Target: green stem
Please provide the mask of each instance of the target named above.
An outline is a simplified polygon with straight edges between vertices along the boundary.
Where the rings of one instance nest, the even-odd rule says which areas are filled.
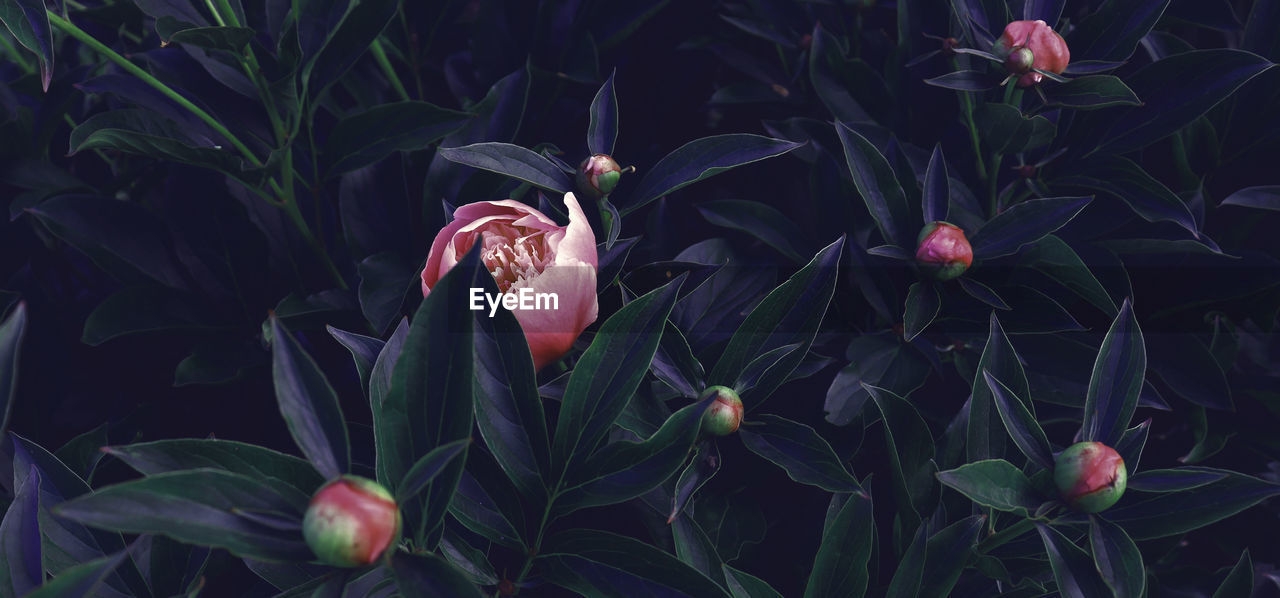
[[[979,554],[985,554],[1019,537],[1034,528],[1035,519],[1023,519],[994,534],[989,536],[977,545],[976,550]]]
[[[255,167],[261,167],[263,164],[243,142],[213,117],[144,70],[132,63],[116,52],[100,42],[72,23],[51,11],[47,11],[48,17],[52,24],[118,65],[123,69],[159,91],[164,95],[197,117],[225,139]]]
[[[977,169],[980,179],[985,180],[987,176],[987,170],[982,154],[978,130],[973,116],[974,108],[972,96],[968,92],[957,91],[961,105],[961,110],[972,145]],[[958,61],[954,56],[951,60],[952,71],[960,70]]]
[[[990,218],[994,218],[999,212],[999,169],[1004,155],[999,152],[993,152],[987,178],[989,197],[988,214]],[[1021,102],[1022,91],[1017,89],[1015,81],[1009,80],[1005,86],[1003,102],[1018,108]]]
[[[23,54],[16,49],[9,40],[7,35],[0,33],[0,46],[4,51],[5,55],[7,56],[21,68],[24,73],[31,74],[35,72],[35,68],[26,58]]]
[[[379,40],[375,39],[371,45],[370,49],[377,63],[402,101],[409,101],[411,98],[390,62]]]

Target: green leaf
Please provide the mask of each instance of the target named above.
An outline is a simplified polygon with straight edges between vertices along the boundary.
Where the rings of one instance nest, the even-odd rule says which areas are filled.
[[[254,29],[222,26],[216,27],[200,27],[180,20],[171,16],[165,15],[156,19],[155,30],[163,42],[194,46],[207,49],[230,52],[238,58],[255,35]]]
[[[475,372],[472,313],[468,309],[470,289],[483,286],[482,280],[492,277],[479,258],[482,244],[476,243],[436,285],[418,307],[391,376],[389,389],[382,403],[378,424],[381,432],[377,452],[379,459],[385,459],[385,472],[395,491],[413,464],[437,447],[470,437],[473,419]],[[407,529],[418,544],[430,549],[438,542],[444,517],[463,468],[463,462],[454,460],[418,499],[402,505]]]
[[[655,200],[685,187],[736,167],[785,154],[801,146],[802,144],[751,134],[727,134],[702,138],[687,143],[659,160],[641,179],[626,201],[620,205],[622,215],[626,215]]]
[[[616,94],[614,86],[615,69],[606,80],[597,93],[590,106],[590,118],[587,135],[587,143],[589,151],[593,154],[612,154],[618,133],[619,123],[619,113]]]
[[[295,442],[325,479],[332,479],[350,471],[350,446],[346,427],[337,394],[329,384],[320,367],[273,315],[270,319],[272,334],[273,376],[275,391],[280,410]]]
[[[1006,436],[1000,432],[1004,424],[995,408],[991,390],[981,376],[975,376],[971,387],[972,395],[969,411],[966,448],[969,461],[974,461],[1003,456]],[[1017,354],[1007,337],[994,311],[990,317],[988,336],[976,369],[977,372],[990,371],[993,377],[1009,385],[1011,390],[1019,397],[1030,397],[1029,385]]]
[[[1057,130],[1056,125],[1043,116],[1037,115],[1029,118],[1025,116],[1014,106],[1002,103],[985,103],[975,108],[974,117],[985,144],[998,154],[1007,155],[1034,149],[1048,144],[1055,137]]]
[[[1083,188],[1101,192],[1121,200],[1138,215],[1148,222],[1168,221],[1177,224],[1198,238],[1199,234],[1195,219],[1186,203],[1176,194],[1145,171],[1136,163],[1120,156],[1108,156],[1104,158],[1087,159],[1073,165],[1074,173],[1055,179],[1056,184]]]
[[[569,192],[574,188],[573,181],[558,167],[552,161],[538,153],[520,146],[507,143],[485,142],[459,147],[441,148],[437,151],[437,155],[454,162],[485,170],[520,180],[542,189],[561,195]]]
[[[855,478],[848,472],[829,444],[812,427],[777,416],[765,414],[750,420],[737,431],[744,445],[751,451],[784,469],[790,478],[797,482],[814,486],[833,492],[861,493],[862,489]]]
[[[946,161],[940,143],[935,145],[926,171],[922,196],[922,213],[925,222],[946,221],[949,211],[951,191]]]
[[[397,551],[393,556],[390,564],[399,593],[406,598],[480,598],[484,595],[465,575],[442,558],[434,554],[411,554]]]
[[[2,437],[7,429],[9,415],[16,396],[18,368],[21,344],[25,332],[27,317],[26,303],[21,301],[5,320],[0,323],[0,437]]]
[[[715,225],[742,231],[751,235],[772,247],[785,257],[797,263],[804,262],[803,250],[795,243],[804,237],[799,227],[786,216],[773,207],[755,201],[733,200],[717,200],[698,204],[696,208],[707,221]]]
[[[402,319],[378,355],[370,374],[369,389],[369,399],[376,452],[375,470],[377,481],[385,487],[392,488],[395,481],[399,481],[399,476],[393,480],[388,471],[389,463],[394,464],[398,476],[407,471],[408,464],[401,462],[399,456],[386,452],[386,447],[407,445],[409,431],[397,422],[392,422],[387,425],[382,424],[383,414],[383,406],[390,391],[395,366],[401,353],[410,328],[407,317]]]
[[[937,467],[933,460],[935,449],[930,429],[917,411],[906,399],[887,390],[864,384],[862,385],[874,401],[882,416],[887,451],[893,475],[900,516],[911,512],[911,517],[904,518],[908,527],[915,526],[922,517],[927,517],[935,509],[940,490],[935,481]]]
[[[1048,95],[1050,104],[1081,110],[1090,110],[1119,105],[1141,105],[1141,101],[1123,81],[1113,75],[1093,75],[1075,78],[1066,83],[1054,86]]]
[[[667,520],[668,525],[676,520],[693,495],[718,472],[722,463],[718,446],[714,441],[707,440],[697,444],[688,463],[677,480],[672,496],[672,505]]]
[[[972,515],[946,527],[929,538],[927,545],[924,572],[922,578],[922,588],[917,596],[948,596],[967,564],[978,536],[982,531],[987,519],[987,515]]]
[[[885,242],[902,247],[914,247],[915,231],[910,222],[910,210],[906,197],[894,171],[885,158],[873,144],[860,134],[842,123],[837,122],[835,128],[843,148],[845,159],[855,185]]]
[[[360,381],[361,388],[367,397],[369,392],[369,385],[371,374],[380,353],[385,345],[384,340],[338,329],[330,325],[326,325],[326,329],[334,339],[344,346],[352,355]]]
[[[29,474],[21,485],[15,485],[12,501],[0,521],[0,557],[4,557],[0,569],[0,594],[8,596],[21,596],[44,583],[45,568],[42,556],[42,538],[39,523],[40,497],[40,476],[38,468],[33,465],[29,470]]]
[[[590,346],[578,361],[569,379],[562,402],[552,449],[553,461],[561,472],[571,469],[571,464],[583,462],[603,439],[614,422],[625,408],[648,369],[659,344],[662,330],[685,278],[681,277],[627,304],[604,323]]]
[[[955,469],[940,472],[936,475],[942,483],[960,492],[979,505],[1003,511],[1012,512],[1024,517],[1029,517],[1043,501],[1037,494],[1029,479],[1017,468],[1007,461],[991,459],[963,465]]]
[[[1052,450],[1044,431],[1026,406],[1029,399],[1024,400],[1002,383],[991,375],[989,371],[983,369],[982,373],[1004,426],[1016,445],[1029,460],[1048,470],[1053,470],[1054,460]]]
[[[1091,561],[1087,553],[1076,546],[1060,532],[1042,523],[1035,522],[1047,552],[1058,590],[1064,598],[1095,598],[1109,595],[1110,591]]]
[[[44,2],[40,0],[0,0],[0,19],[21,45],[36,54],[39,63],[42,89],[47,92],[51,81],[54,59],[54,42],[50,23]]]
[[[738,379],[748,364],[771,350],[797,342],[802,345],[761,377],[752,389],[741,397],[748,412],[758,406],[794,371],[812,344],[834,291],[844,244],[843,237],[822,250],[803,268],[768,294],[752,311],[733,334],[708,378],[708,383],[721,384]]]
[[[700,598],[729,598],[728,594],[706,576],[659,549],[634,539],[597,530],[575,529],[556,533],[546,540],[536,562],[550,582],[587,596],[603,598],[631,598],[635,596],[652,596]]]
[[[1067,42],[1076,58],[1094,61],[1125,61],[1131,56],[1139,42],[1157,22],[1169,4],[1169,0],[1148,0],[1142,1],[1108,0],[1101,5],[1097,11],[1087,17],[1067,36]]]
[[[714,544],[703,529],[691,517],[677,518],[670,526],[674,542],[676,555],[683,562],[701,573],[722,587],[728,587],[723,575],[722,567],[723,563],[716,552]]]
[[[1133,313],[1131,303],[1126,299],[1104,339],[1094,366],[1086,398],[1082,427],[1084,439],[1100,442],[1109,446],[1114,446],[1127,427],[1136,408],[1146,369],[1146,353],[1142,334]]]
[[[402,481],[397,486],[396,502],[400,503],[416,496],[428,486],[452,461],[465,452],[471,441],[470,437],[438,446],[418,460],[409,470]]]
[[[928,522],[922,522],[919,526],[916,534],[902,557],[886,592],[886,598],[914,598],[920,594],[923,573],[926,561],[926,550],[929,538],[928,533]]]
[[[619,503],[642,495],[668,479],[678,471],[692,449],[701,428],[703,413],[715,399],[708,397],[702,401],[685,407],[675,413],[649,438],[641,442],[620,441],[607,445],[588,458],[582,466],[568,472],[566,482],[556,503],[558,515],[582,508]]]
[[[775,590],[764,581],[756,577],[727,565],[721,565],[722,571],[725,577],[727,586],[731,593],[733,598],[782,598],[782,595]]]
[[[244,176],[241,159],[229,150],[216,147],[197,146],[181,129],[177,124],[164,118],[155,112],[139,109],[121,109],[99,113],[82,122],[72,130],[69,143],[69,154],[92,149],[111,149],[145,156],[162,161],[178,162],[215,170],[236,176]]]
[[[1023,246],[1036,242],[1067,224],[1093,200],[1092,196],[1031,199],[1021,202],[1005,210],[981,226],[970,238],[975,259],[986,260],[1015,253]]]
[[[1133,541],[1122,528],[1098,516],[1090,516],[1090,544],[1095,566],[1104,581],[1113,590],[1115,598],[1142,598],[1146,591],[1146,575],[1142,555]]]
[[[400,6],[399,0],[364,0],[353,4],[333,33],[328,35],[323,46],[311,60],[304,65],[302,75],[305,95],[311,98],[317,98],[342,77],[361,57],[395,15]]]
[[[334,176],[372,164],[395,152],[407,152],[425,149],[466,125],[475,115],[443,108],[422,101],[406,101],[379,105],[364,111],[344,117],[333,127],[322,152],[328,164],[326,171],[328,176]]]
[[[303,506],[280,494],[270,485],[243,475],[212,469],[197,469],[159,474],[99,489],[95,492],[63,503],[53,508],[55,514],[89,525],[120,532],[162,534],[182,542],[224,548],[238,556],[266,560],[310,560],[313,555],[296,530],[285,531],[241,515],[237,511],[258,511],[276,513],[301,520]]]
[[[103,557],[79,564],[63,571],[46,584],[26,596],[26,598],[76,598],[98,596],[100,587],[107,579],[129,556],[128,552],[122,551],[112,555]]]
[[[524,550],[527,545],[523,539],[524,519],[520,496],[498,465],[488,453],[480,450],[468,451],[466,465],[449,505],[449,513],[468,529],[497,544],[516,550]]]
[[[871,497],[861,493],[855,493],[848,496],[835,518],[824,530],[823,537],[805,588],[804,598],[819,598],[837,596],[852,598],[859,598],[865,594],[870,576],[868,568],[873,546],[874,522]]]
[[[1061,284],[1111,317],[1115,316],[1118,310],[1111,297],[1090,269],[1070,246],[1057,236],[1051,234],[1044,237],[1028,248],[1024,255],[1024,263],[1040,271]]]
[[[1148,470],[1129,475],[1127,489],[1143,492],[1179,492],[1203,486],[1225,478],[1229,472],[1207,468],[1193,467]]]
[[[684,396],[690,398],[697,397],[706,386],[706,373],[701,363],[693,353],[684,334],[669,320],[665,325],[663,335],[651,366],[651,372],[660,380]]]
[[[941,300],[936,286],[926,282],[915,282],[909,288],[904,308],[904,337],[906,341],[911,341],[922,332],[936,318],[941,306]]]
[[[171,439],[140,443],[103,447],[104,452],[121,460],[141,474],[150,475],[200,468],[215,468],[250,477],[263,482],[277,481],[294,489],[303,496],[310,496],[326,481],[307,461],[257,445],[222,439]]]
[[[853,95],[857,87],[854,81],[852,62],[844,57],[839,40],[818,23],[812,33],[808,65],[808,74],[815,93],[837,121],[866,123],[875,122]]]
[[[1177,535],[1206,526],[1244,510],[1266,499],[1280,494],[1280,485],[1230,471],[1227,476],[1217,481],[1185,491],[1156,494],[1153,498],[1132,501],[1126,500],[1106,512],[1107,519],[1120,525],[1137,541]]]
[[[86,320],[81,340],[88,345],[96,346],[118,337],[134,334],[163,331],[193,331],[217,329],[217,324],[209,320],[209,314],[199,308],[195,297],[157,285],[125,287],[110,296],[97,306]]]
[[[1248,547],[1242,553],[1237,563],[1230,571],[1222,583],[1214,593],[1212,598],[1249,598],[1253,593],[1253,580],[1254,574],[1251,556]]]

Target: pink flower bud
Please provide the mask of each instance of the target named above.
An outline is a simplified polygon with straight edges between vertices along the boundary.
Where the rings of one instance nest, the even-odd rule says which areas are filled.
[[[1006,59],[1015,48],[1024,47],[1032,52],[1034,59],[1030,67],[1057,74],[1063,73],[1070,60],[1070,52],[1064,39],[1043,21],[1015,21],[1008,24],[1000,38],[994,43],[993,52],[999,58]],[[1027,72],[1019,77],[1018,87],[1028,87],[1040,82],[1044,76],[1034,72]]]
[[[702,429],[705,433],[715,436],[726,436],[737,430],[744,416],[744,406],[738,394],[730,388],[723,386],[710,386],[702,393],[699,400],[706,399],[714,394],[716,398],[703,414]]]
[[[579,166],[575,176],[575,180],[578,191],[587,197],[599,198],[612,192],[620,179],[623,170],[613,158],[604,154],[595,154],[583,160]]]
[[[1076,510],[1087,513],[1097,513],[1110,507],[1118,501],[1124,492],[1127,484],[1127,472],[1123,459],[1114,449],[1098,442],[1080,442],[1066,449],[1055,459],[1054,479],[1063,501]]]
[[[490,315],[500,308],[512,311],[523,329],[536,368],[540,369],[558,360],[567,353],[583,330],[597,319],[596,279],[598,264],[595,236],[573,192],[563,196],[569,214],[569,225],[561,226],[537,210],[515,200],[483,201],[460,206],[454,213],[454,220],[436,235],[421,277],[424,297],[475,243],[482,243],[482,258],[504,297],[480,297],[472,290],[472,310],[480,298],[479,309]]]
[[[962,229],[947,222],[938,221],[926,225],[919,234],[917,242],[916,261],[924,271],[939,280],[949,280],[959,276],[972,265],[973,255],[972,249]]]
[[[313,497],[305,514],[303,525],[303,535],[308,545],[321,562],[340,567],[357,567],[372,564],[399,540],[401,526],[401,516],[395,501],[385,488],[373,481],[350,475],[336,479],[322,487]]]

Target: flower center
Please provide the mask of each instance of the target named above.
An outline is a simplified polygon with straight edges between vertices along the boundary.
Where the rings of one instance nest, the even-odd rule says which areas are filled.
[[[551,260],[545,241],[545,231],[530,231],[521,227],[501,225],[484,232],[482,258],[502,293],[507,293],[512,285],[521,280],[527,280],[541,273]]]

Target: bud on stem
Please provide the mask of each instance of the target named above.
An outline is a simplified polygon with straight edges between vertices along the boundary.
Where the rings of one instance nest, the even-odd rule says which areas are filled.
[[[1063,501],[1076,510],[1087,513],[1097,513],[1114,505],[1124,493],[1127,482],[1127,472],[1123,459],[1114,449],[1098,442],[1080,442],[1064,450],[1055,460],[1054,479]]]
[[[393,498],[385,488],[373,481],[355,476],[345,475],[324,485],[312,498],[303,520],[303,535],[308,545],[322,563],[340,567],[358,567],[374,563],[389,549],[394,547],[399,538],[402,524],[400,512]]]
[[[702,423],[702,430],[707,434],[715,436],[726,436],[736,431],[743,420],[744,412],[744,406],[738,394],[730,388],[723,386],[710,386],[700,395],[700,401],[714,395],[715,399],[704,413]]]

